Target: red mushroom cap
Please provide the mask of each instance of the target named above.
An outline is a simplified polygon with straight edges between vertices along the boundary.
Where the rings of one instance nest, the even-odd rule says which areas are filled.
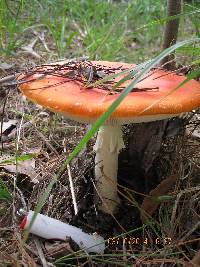
[[[188,112],[200,106],[200,83],[192,79],[177,90],[173,91],[178,85],[186,79],[185,76],[162,70],[157,69],[148,73],[144,79],[136,85],[137,89],[128,94],[112,114],[105,124],[124,124],[134,122],[140,122],[157,120],[176,116],[184,112]],[[42,77],[36,73],[27,78],[27,81],[38,78],[34,81],[21,84],[19,87],[21,91],[27,98],[44,107],[55,112],[60,113],[71,119],[81,122],[85,122],[90,123],[94,121],[108,109],[120,92],[111,94],[103,88],[87,88],[81,83],[63,76],[46,75]],[[136,65],[117,62],[100,61],[91,63],[95,66],[101,66],[104,68],[114,68],[117,72],[121,72],[120,68],[132,68]],[[153,106],[144,112],[142,111],[155,102],[158,101]],[[115,82],[121,79],[125,75],[121,75],[115,78]],[[124,82],[123,87],[127,86],[131,80]],[[168,95],[172,91],[174,92]]]

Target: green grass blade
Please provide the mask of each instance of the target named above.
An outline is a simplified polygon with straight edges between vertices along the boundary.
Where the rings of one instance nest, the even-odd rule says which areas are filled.
[[[193,15],[197,13],[200,13],[200,9],[196,9],[193,11],[187,12],[183,12],[183,13],[171,16],[166,17],[158,20],[155,20],[142,26],[137,28],[135,31],[138,31],[148,27],[154,26],[160,24],[166,23],[167,22],[178,18],[182,16],[189,16]]]
[[[148,61],[137,65],[133,68],[131,69],[127,69],[111,75],[108,75],[101,79],[96,81],[96,82],[89,84],[90,87],[95,87],[106,82],[115,78],[119,76],[120,75],[127,73],[130,73],[127,75],[117,83],[118,84],[112,87],[114,88],[112,88],[113,91],[115,87],[116,88],[117,85],[120,86],[121,84],[132,77],[148,63],[151,61]]]
[[[185,84],[192,79],[193,79],[199,76],[200,74],[200,69],[193,71],[189,74],[187,75],[186,79],[177,86],[174,88],[169,92],[159,99],[155,101],[141,112],[140,114],[145,112],[151,108],[156,104],[157,104],[167,97],[168,96],[177,90]]]
[[[26,242],[28,238],[28,236],[30,232],[30,230],[36,218],[38,213],[40,212],[46,201],[52,189],[52,188],[56,181],[56,178],[52,179],[52,180],[47,187],[47,188],[40,198],[38,202],[34,211],[34,213],[31,221],[26,231],[25,232],[23,239],[24,242]]]
[[[95,60],[95,57],[105,44],[110,35],[112,35],[113,30],[115,29],[121,20],[125,15],[130,8],[131,8],[131,4],[129,3],[127,7],[124,11],[120,16],[119,18],[114,21],[108,31],[105,35],[101,42],[95,50],[91,56],[91,58],[94,58]]]
[[[15,164],[17,160],[19,162],[28,160],[33,159],[36,155],[37,157],[37,153],[31,153],[29,154],[25,154],[20,156],[14,157],[14,156],[11,158],[7,160],[0,160],[0,165],[11,164]]]

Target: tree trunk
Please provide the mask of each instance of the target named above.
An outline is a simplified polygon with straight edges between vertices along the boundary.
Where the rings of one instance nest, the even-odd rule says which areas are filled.
[[[127,126],[126,130],[125,141],[128,148],[120,154],[119,161],[119,170],[118,175],[119,183],[125,186],[131,187],[140,192],[147,193],[159,183],[163,179],[165,175],[169,175],[169,166],[160,171],[160,167],[161,163],[156,161],[161,158],[161,153],[163,141],[169,138],[177,136],[180,131],[182,124],[182,120],[176,117],[175,119],[158,121]],[[176,42],[178,33],[179,19],[176,18],[167,22],[165,28],[164,34],[163,49],[166,49]],[[167,16],[173,16],[179,14],[181,10],[181,0],[167,0]],[[162,63],[166,69],[174,69],[175,65],[174,58],[173,56],[167,56],[162,62]],[[168,160],[166,162],[162,162],[165,166],[167,164]],[[171,60],[173,61],[167,64],[165,63]]]
[[[171,46],[176,43],[178,34],[179,22],[179,16],[178,18],[172,19],[166,22],[165,31],[164,29],[163,45],[163,49],[165,49]],[[167,3],[167,17],[179,15],[181,11],[181,0],[168,0]],[[174,54],[166,56],[162,61],[161,64],[165,66],[163,67],[169,70],[174,70],[175,68]]]

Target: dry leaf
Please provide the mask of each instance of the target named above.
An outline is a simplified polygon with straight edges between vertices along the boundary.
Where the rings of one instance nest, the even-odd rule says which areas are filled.
[[[8,70],[12,68],[15,64],[9,64],[5,62],[0,62],[0,69],[4,70]]]
[[[197,252],[191,261],[193,264],[199,267],[200,265],[200,250],[198,251]]]
[[[8,132],[10,128],[15,128],[17,124],[17,120],[10,120],[7,122],[3,122],[3,126],[1,122],[0,123],[0,129],[2,125],[2,134],[4,134],[8,135],[4,132]]]
[[[36,184],[40,181],[38,180],[39,176],[36,172],[35,169],[35,159],[33,159],[33,158],[22,161],[18,161],[17,166],[13,163],[12,165],[13,157],[8,155],[3,155],[5,156],[0,156],[0,166],[1,166],[8,171],[14,173],[20,173],[25,175],[29,177],[31,181],[32,182]]]
[[[30,55],[35,58],[40,59],[41,57],[35,50],[34,52],[34,47],[38,40],[38,36],[37,38],[34,38],[30,43],[30,44],[23,46],[21,48],[22,51],[18,52],[19,53],[25,53]]]
[[[154,189],[150,191],[149,196],[145,197],[141,206],[141,219],[144,223],[146,219],[145,213],[148,213],[151,217],[158,207],[160,203],[157,200],[156,202],[156,198],[160,197],[167,194],[175,183],[177,181],[178,175],[176,174],[177,175],[172,175],[168,177],[164,180]]]
[[[17,120],[9,120],[8,122],[4,122],[2,123],[4,124],[0,123],[0,130],[2,125],[2,132],[1,139],[3,142],[8,141],[9,137],[10,139],[10,134],[11,136],[14,135],[15,135],[16,131]]]

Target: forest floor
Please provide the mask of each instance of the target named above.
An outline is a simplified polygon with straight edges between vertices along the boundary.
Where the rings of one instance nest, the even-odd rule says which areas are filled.
[[[64,241],[49,241],[30,235],[26,244],[23,240],[24,233],[19,228],[22,219],[19,215],[19,209],[34,210],[50,182],[60,170],[66,158],[79,142],[88,129],[88,125],[72,122],[63,117],[48,111],[26,100],[21,94],[15,85],[6,85],[2,78],[14,75],[37,65],[56,61],[60,59],[87,57],[91,60],[96,59],[140,63],[158,54],[162,49],[162,36],[165,19],[165,7],[161,1],[155,1],[154,6],[148,0],[129,3],[122,1],[75,1],[57,1],[49,0],[44,3],[37,1],[21,1],[11,2],[3,0],[0,4],[0,88],[1,140],[0,177],[0,266],[108,266],[200,266],[200,171],[199,167],[200,153],[200,136],[199,132],[200,116],[199,111],[194,111],[185,116],[179,133],[163,140],[161,148],[151,168],[151,176],[158,176],[147,191],[145,187],[146,180],[126,180],[127,176],[135,176],[131,173],[127,160],[128,146],[133,126],[124,126],[123,132],[127,147],[120,155],[119,170],[119,190],[123,193],[118,213],[113,216],[98,212],[93,202],[94,158],[93,146],[95,137],[90,140],[86,147],[69,165],[74,184],[78,210],[76,216],[71,195],[69,179],[69,169],[65,170],[49,194],[40,213],[81,228],[86,232],[100,234],[106,241],[106,252],[102,255],[85,253],[76,246],[72,240]],[[179,39],[185,39],[199,33],[198,15],[192,15],[199,10],[200,6],[192,2],[185,4],[181,21]],[[176,51],[177,67],[181,65],[188,66],[193,62],[199,60],[199,47],[188,46]]]

